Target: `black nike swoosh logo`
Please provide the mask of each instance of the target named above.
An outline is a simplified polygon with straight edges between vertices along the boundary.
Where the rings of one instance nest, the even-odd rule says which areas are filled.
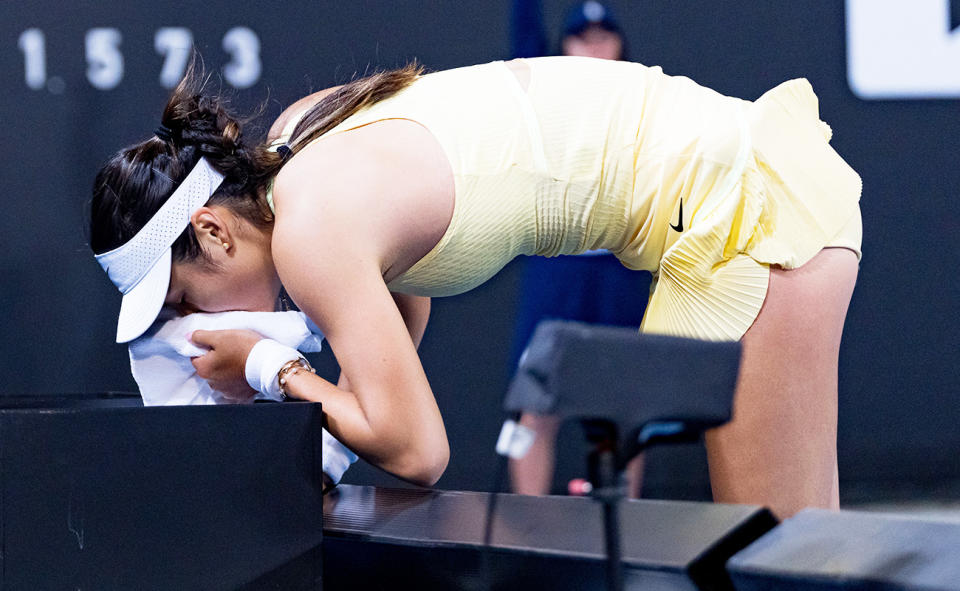
[[[674,230],[678,232],[683,232],[683,211],[682,207],[683,203],[681,198],[679,209],[678,221],[678,225],[670,224],[670,227]]]

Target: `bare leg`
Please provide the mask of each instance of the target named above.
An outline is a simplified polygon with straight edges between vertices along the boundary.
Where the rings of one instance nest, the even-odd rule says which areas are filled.
[[[509,466],[512,491],[519,494],[534,495],[545,495],[550,493],[554,473],[555,461],[556,437],[561,422],[555,417],[546,415],[535,415],[526,413],[521,416],[521,424],[536,431],[536,439],[527,454],[519,460],[509,460]],[[625,471],[628,495],[632,498],[640,498],[644,463],[642,453],[629,462]]]
[[[707,433],[706,439],[712,488],[716,502],[760,504],[768,506],[782,519],[808,506],[836,508],[840,505],[837,472],[837,392],[838,354],[843,324],[858,270],[856,254],[844,248],[825,249],[801,268],[792,270],[772,269],[767,297],[755,322],[743,337],[743,357],[735,400],[734,419],[730,424]]]
[[[627,464],[625,471],[627,488],[627,494],[629,498],[640,498],[642,490],[642,485],[644,465],[644,453],[639,454]]]
[[[520,423],[536,432],[536,437],[528,453],[522,458],[518,460],[510,460],[509,467],[511,478],[511,487],[514,493],[529,495],[544,495],[549,494],[554,473],[556,437],[560,426],[560,419],[556,417],[547,415],[537,415],[526,413],[522,415]]]

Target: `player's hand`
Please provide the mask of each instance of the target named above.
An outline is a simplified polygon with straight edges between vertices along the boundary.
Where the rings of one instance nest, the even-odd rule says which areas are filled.
[[[201,356],[190,359],[200,377],[208,381],[211,388],[222,394],[229,402],[238,403],[250,402],[257,393],[248,384],[245,377],[245,366],[247,358],[254,345],[264,337],[254,331],[246,330],[220,330],[214,331],[196,330],[190,336],[190,341],[199,346],[209,348],[208,352]]]

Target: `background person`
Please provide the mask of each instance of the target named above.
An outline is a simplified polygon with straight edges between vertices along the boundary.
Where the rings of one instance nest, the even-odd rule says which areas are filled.
[[[628,270],[609,251],[597,250],[574,256],[559,256],[554,258],[530,257],[524,260],[517,309],[516,329],[511,350],[511,373],[516,365],[537,324],[545,319],[562,319],[609,325],[640,327],[645,306],[637,304],[649,290],[649,275]],[[572,4],[567,10],[558,46],[563,55],[582,56],[613,60],[624,60],[626,45],[621,28],[609,7],[594,0]],[[520,423],[534,430],[538,435],[525,458],[510,461],[511,486],[514,492],[534,495],[550,493],[555,469],[556,439],[560,424],[555,418],[524,413]],[[513,19],[516,57],[533,57],[546,51],[540,0],[515,0]],[[628,474],[631,496],[639,496],[643,462],[638,460],[631,464]]]

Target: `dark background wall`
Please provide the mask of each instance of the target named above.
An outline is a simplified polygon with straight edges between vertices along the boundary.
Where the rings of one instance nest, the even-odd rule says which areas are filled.
[[[147,137],[157,124],[167,92],[158,79],[165,59],[153,47],[160,27],[189,28],[209,70],[218,71],[237,60],[221,43],[233,27],[247,27],[259,42],[259,50],[240,58],[248,69],[258,60],[262,69],[251,88],[245,80],[222,83],[241,111],[269,100],[260,134],[285,105],[310,91],[345,81],[371,67],[391,67],[414,57],[436,70],[509,57],[509,0],[469,3],[398,0],[345,3],[160,3],[156,2],[0,3],[0,74],[3,78],[0,119],[4,131],[0,175],[5,216],[0,217],[0,376],[0,395],[136,389],[129,372],[125,347],[112,343],[120,296],[95,263],[86,244],[83,213],[97,166],[119,147]],[[833,145],[863,176],[864,257],[841,352],[840,432],[841,474],[847,498],[949,490],[960,478],[960,388],[958,384],[958,216],[953,205],[960,182],[960,103],[956,100],[862,100],[851,91],[847,76],[845,15],[843,2],[642,0],[612,1],[629,41],[631,57],[738,97],[755,98],[783,80],[805,75],[820,95],[822,116],[835,130]],[[454,456],[440,487],[483,490],[491,478],[493,445],[499,425],[498,405],[509,376],[508,360],[519,261],[483,287],[465,295],[437,301],[421,353],[449,431]],[[692,448],[653,457],[654,490],[684,496],[703,489],[699,450]],[[544,1],[544,16],[552,40],[558,35],[565,0]],[[95,33],[86,49],[88,31],[104,27],[118,30],[123,77],[114,79],[112,33]],[[370,467],[354,468],[349,481],[393,482]],[[578,470],[574,443],[563,443],[561,469]],[[37,77],[39,35],[42,31],[45,73],[27,83],[27,61]]]

